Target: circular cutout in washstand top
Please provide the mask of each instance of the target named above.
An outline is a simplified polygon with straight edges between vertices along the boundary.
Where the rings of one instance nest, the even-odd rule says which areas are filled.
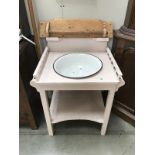
[[[70,78],[84,78],[93,75],[101,70],[101,69],[103,65],[101,60],[97,57],[90,54],[80,53],[71,53],[62,56],[55,60],[55,61],[53,65],[55,72],[62,76]]]

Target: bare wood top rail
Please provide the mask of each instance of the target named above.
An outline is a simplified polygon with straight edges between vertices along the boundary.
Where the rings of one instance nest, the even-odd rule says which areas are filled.
[[[100,20],[89,20],[73,19],[75,20],[69,19],[55,19],[48,21],[44,21],[40,22],[39,28],[40,32],[40,36],[41,38],[48,37],[64,37],[69,38],[73,37],[86,38],[96,38],[101,37],[108,38],[112,38],[113,34],[113,31],[112,24],[113,23]]]

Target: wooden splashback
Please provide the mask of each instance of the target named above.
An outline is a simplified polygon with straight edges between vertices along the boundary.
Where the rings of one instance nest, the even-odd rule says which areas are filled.
[[[112,38],[113,36],[112,22],[107,22],[100,20],[82,20],[74,19],[76,20],[68,19],[55,19],[53,20],[40,22],[40,36],[41,38],[48,37],[63,37],[70,38],[74,37],[79,38],[99,38],[97,37]]]

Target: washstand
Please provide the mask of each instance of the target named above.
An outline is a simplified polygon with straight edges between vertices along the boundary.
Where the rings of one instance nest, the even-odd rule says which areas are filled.
[[[53,124],[64,121],[71,120],[88,120],[100,123],[102,124],[101,131],[101,135],[105,135],[107,127],[115,93],[119,88],[125,84],[125,83],[122,77],[122,73],[119,68],[107,44],[112,35],[112,27],[111,23],[105,22],[98,20],[53,20],[40,23],[40,36],[46,38],[47,44],[36,69],[33,75],[33,78],[30,83],[34,87],[35,87],[40,94],[49,135],[54,135]],[[101,94],[102,90],[107,90],[108,94],[105,105]],[[49,105],[47,91],[53,91],[51,102]]]

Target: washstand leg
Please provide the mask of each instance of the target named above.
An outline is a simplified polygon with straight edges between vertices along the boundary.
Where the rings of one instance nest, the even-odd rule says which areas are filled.
[[[48,132],[49,135],[52,136],[53,136],[53,129],[51,121],[51,118],[49,106],[47,94],[47,92],[42,90],[41,92],[40,90],[40,94],[43,108],[45,118],[47,126]]]
[[[115,91],[111,90],[110,91],[109,89],[108,94],[106,102],[106,105],[104,113],[104,123],[102,124],[101,131],[101,135],[105,135],[106,133],[107,127],[109,120],[110,115],[113,102]]]

